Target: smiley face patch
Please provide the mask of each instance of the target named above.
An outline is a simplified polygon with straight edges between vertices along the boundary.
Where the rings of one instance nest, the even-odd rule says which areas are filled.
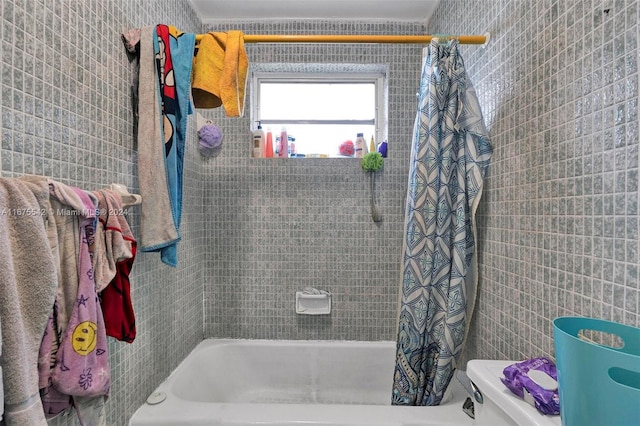
[[[76,326],[72,335],[72,346],[75,352],[80,355],[85,356],[92,352],[96,348],[97,338],[96,334],[97,326],[93,321],[84,321]]]

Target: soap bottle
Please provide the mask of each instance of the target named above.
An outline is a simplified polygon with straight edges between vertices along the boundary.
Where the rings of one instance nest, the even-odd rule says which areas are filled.
[[[264,152],[264,157],[267,158],[272,158],[274,157],[273,144],[273,137],[272,133],[270,129],[267,129],[265,145]]]
[[[261,158],[264,156],[265,146],[265,134],[261,126],[259,121],[257,128],[253,133],[253,144],[252,157],[257,158]]]
[[[288,137],[286,129],[283,127],[281,131],[280,141],[279,146],[279,150],[278,157],[283,158],[288,158]]]
[[[378,152],[381,153],[381,154],[383,158],[387,158],[387,155],[388,145],[387,141],[382,141],[378,146]]]
[[[372,134],[369,147],[369,152],[374,152],[376,151],[376,147],[374,139],[374,137]]]
[[[296,157],[297,155],[296,147],[295,142],[295,138],[290,135],[288,135],[289,155],[289,157]]]
[[[357,133],[357,136],[355,144],[355,158],[363,158],[364,156],[367,152],[367,147],[366,142],[363,136],[363,133]]]

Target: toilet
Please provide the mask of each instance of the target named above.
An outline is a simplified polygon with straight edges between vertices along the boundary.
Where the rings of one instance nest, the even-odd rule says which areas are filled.
[[[561,420],[559,415],[553,416],[544,415],[522,399],[512,393],[500,380],[503,375],[504,368],[518,361],[486,360],[472,360],[467,363],[466,374],[472,383],[475,420],[475,424],[479,426],[499,426],[503,425],[524,426],[561,426]]]

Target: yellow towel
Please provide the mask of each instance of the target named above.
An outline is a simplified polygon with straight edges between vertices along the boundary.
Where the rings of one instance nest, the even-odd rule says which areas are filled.
[[[226,33],[216,32],[205,34],[200,41],[198,51],[194,60],[193,69],[192,94],[195,107],[200,108],[216,108],[223,104],[227,116],[232,117],[243,116],[246,82],[248,66],[248,59],[244,47],[244,40],[242,31],[230,31]]]

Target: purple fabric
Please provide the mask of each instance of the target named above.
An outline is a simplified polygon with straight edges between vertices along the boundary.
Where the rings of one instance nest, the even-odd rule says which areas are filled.
[[[108,360],[108,348],[103,316],[98,304],[98,297],[96,292],[89,246],[88,238],[93,236],[95,228],[95,205],[85,192],[78,189],[78,194],[85,203],[88,215],[79,219],[80,226],[79,269],[79,281],[77,301],[74,307],[57,356],[57,366],[54,370],[53,377],[53,383],[58,390],[69,395],[88,396],[108,395],[110,384],[110,372]],[[94,214],[89,214],[92,209]]]
[[[99,397],[103,400],[108,395],[110,386],[110,374],[106,333],[102,312],[99,306],[93,275],[90,247],[90,241],[95,232],[96,208],[94,201],[86,192],[77,188],[71,188],[83,203],[82,211],[76,211],[78,219],[78,285],[76,301],[72,309],[66,329],[59,335],[56,329],[57,304],[54,304],[54,309],[47,325],[40,350],[39,367],[41,395],[46,417],[51,419],[73,405],[72,397]],[[47,355],[51,358],[49,362],[41,358]],[[91,419],[81,424],[92,424]]]
[[[54,320],[57,316],[58,307],[57,303],[54,303],[53,311],[49,318],[44,334],[39,353],[40,359],[38,365],[40,394],[46,418],[51,419],[62,413],[72,405],[70,396],[59,392],[54,386],[52,380],[52,373],[55,368],[56,357],[60,344],[60,338],[54,326]]]
[[[538,370],[543,372],[552,378],[557,381],[557,372],[555,364],[547,358],[542,357],[527,360],[508,366],[503,370],[504,378],[501,378],[502,383],[520,398],[524,398],[525,391],[533,397],[536,409],[544,414],[553,415],[560,414],[558,389],[552,390],[548,390],[543,388],[530,378],[527,373],[531,370]]]

